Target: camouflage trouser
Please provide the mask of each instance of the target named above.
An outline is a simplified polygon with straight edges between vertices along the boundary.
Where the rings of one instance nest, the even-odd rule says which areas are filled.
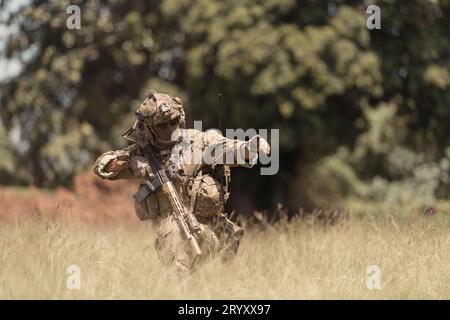
[[[226,261],[232,258],[237,252],[238,247],[243,234],[243,230],[235,224],[228,220],[228,225],[219,221],[210,226],[206,224],[200,223],[201,231],[198,242],[202,251],[202,255],[196,258],[190,246],[185,240],[181,232],[175,219],[170,216],[161,221],[155,245],[155,247],[163,264],[169,267],[176,277],[183,278],[190,274],[197,267],[203,262],[220,254],[222,257],[222,261]],[[230,231],[236,231],[231,234]]]

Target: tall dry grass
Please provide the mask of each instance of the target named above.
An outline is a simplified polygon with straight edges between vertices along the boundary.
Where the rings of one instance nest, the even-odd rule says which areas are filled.
[[[210,262],[183,283],[171,279],[160,264],[153,246],[155,230],[149,223],[96,225],[70,222],[62,218],[23,218],[7,222],[0,222],[0,299],[57,299],[91,299],[299,299],[375,299],[450,298],[450,220],[446,214],[438,214],[427,217],[408,212],[380,217],[369,215],[363,218],[351,217],[347,220],[331,226],[322,226],[307,220],[281,221],[272,226],[248,228],[238,255],[232,263],[224,265],[219,261]],[[366,285],[366,271],[368,266],[375,264],[381,268],[381,290],[369,290]],[[81,269],[81,290],[70,290],[66,288],[67,266],[77,264]]]

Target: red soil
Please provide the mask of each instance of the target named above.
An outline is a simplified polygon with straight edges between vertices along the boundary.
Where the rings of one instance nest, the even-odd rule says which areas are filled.
[[[134,211],[134,207],[132,194],[137,190],[137,183],[133,181],[106,181],[99,178],[90,172],[87,172],[74,178],[74,190],[70,190],[61,187],[51,191],[33,187],[25,188],[19,188],[0,186],[0,220],[8,220],[27,215],[49,217],[53,217],[62,216],[70,220],[74,220],[98,223],[102,223],[114,221],[126,221],[135,223],[139,221]]]

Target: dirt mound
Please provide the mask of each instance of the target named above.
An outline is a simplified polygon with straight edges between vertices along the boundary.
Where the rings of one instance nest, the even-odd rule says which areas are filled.
[[[25,188],[0,186],[0,219],[9,219],[28,215],[49,217],[58,216],[64,216],[70,219],[93,222],[106,222],[118,220],[122,221],[137,222],[139,221],[134,212],[134,205],[132,195],[137,189],[137,181],[107,181],[99,178],[90,172],[87,172],[74,178],[74,190],[70,190],[61,187],[54,190],[48,190],[31,187]]]

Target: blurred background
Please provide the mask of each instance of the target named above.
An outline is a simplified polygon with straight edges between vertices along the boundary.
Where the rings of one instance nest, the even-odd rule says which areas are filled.
[[[0,6],[0,185],[11,187],[76,190],[76,178],[83,175],[97,180],[91,172],[93,162],[103,151],[126,146],[120,135],[134,120],[134,111],[149,88],[179,96],[183,100],[189,123],[202,119],[205,129],[218,127],[218,93],[222,94],[225,128],[280,128],[280,170],[276,176],[259,176],[259,169],[233,169],[231,208],[245,213],[255,210],[269,211],[281,204],[290,210],[341,207],[349,199],[398,205],[414,203],[423,207],[435,206],[436,201],[449,197],[450,135],[450,0],[379,1],[211,0],[97,0],[81,1],[1,0]],[[366,7],[373,3],[381,8],[381,30],[369,30],[366,26]],[[81,10],[81,29],[69,30],[66,25],[68,5],[78,5]]]

